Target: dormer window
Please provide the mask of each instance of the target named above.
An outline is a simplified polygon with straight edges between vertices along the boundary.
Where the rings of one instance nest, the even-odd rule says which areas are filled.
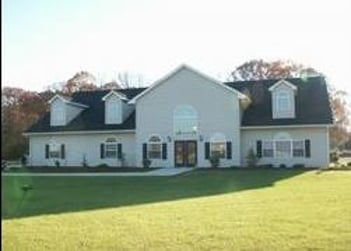
[[[128,113],[122,113],[124,112],[128,109],[126,103],[124,102],[128,100],[127,97],[123,94],[115,91],[111,91],[105,95],[102,99],[104,101],[105,105],[105,124],[120,124],[124,121],[123,120]]]
[[[276,100],[277,104],[277,109],[279,113],[285,113],[290,111],[291,109],[291,104],[289,94],[290,93],[281,91],[277,93]]]
[[[295,118],[295,95],[297,91],[297,87],[291,83],[285,80],[280,80],[269,88],[269,90],[272,94],[271,93],[272,103],[272,118],[274,119],[278,119]]]

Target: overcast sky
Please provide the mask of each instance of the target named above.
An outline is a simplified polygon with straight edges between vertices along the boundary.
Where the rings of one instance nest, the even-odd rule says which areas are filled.
[[[289,59],[311,66],[324,73],[334,85],[351,93],[351,1],[347,0],[316,1],[300,0],[286,1],[276,0],[208,1],[114,0],[4,0],[2,8],[2,85],[15,86],[33,90],[41,90],[51,83],[66,80],[79,70],[87,70],[101,79],[108,81],[116,77],[117,72],[126,71],[142,74],[148,83],[158,79],[182,63],[186,63],[203,72],[221,80],[233,69],[247,60],[261,58],[266,60]]]

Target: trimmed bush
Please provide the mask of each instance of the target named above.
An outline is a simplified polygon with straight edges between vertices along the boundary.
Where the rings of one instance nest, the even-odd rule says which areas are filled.
[[[62,165],[60,163],[57,159],[55,162],[55,166],[58,168]]]
[[[305,165],[303,164],[295,164],[294,163],[293,168],[305,168]]]
[[[151,160],[146,158],[147,159],[143,159],[142,163],[144,168],[149,168],[151,164]]]
[[[247,166],[251,168],[256,167],[259,159],[258,158],[256,154],[255,154],[253,149],[251,147],[250,150],[249,150],[246,158],[247,164]]]
[[[280,168],[286,168],[288,167],[284,164],[280,164],[279,167]]]
[[[273,164],[262,164],[264,165],[259,165],[260,168],[272,169],[274,167]]]
[[[211,167],[216,168],[218,168],[220,164],[220,158],[218,154],[215,154],[211,156],[209,160],[209,161],[211,165]]]
[[[108,164],[104,163],[100,163],[102,164],[99,164],[95,167],[100,168],[108,168],[109,167]]]

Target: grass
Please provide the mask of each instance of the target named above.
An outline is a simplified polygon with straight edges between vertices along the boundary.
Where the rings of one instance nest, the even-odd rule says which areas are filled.
[[[328,172],[295,170],[243,170],[207,171],[201,170],[174,177],[6,177],[2,177],[2,246],[4,250],[348,250],[351,246],[351,172],[347,171]],[[24,193],[20,188],[27,183],[34,188]]]

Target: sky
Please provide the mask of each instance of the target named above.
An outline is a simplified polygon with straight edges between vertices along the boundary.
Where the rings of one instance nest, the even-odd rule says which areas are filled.
[[[314,0],[269,0],[203,1],[180,0],[174,1],[144,0],[3,0],[2,6],[2,86],[13,86],[39,91],[53,83],[67,80],[77,72],[83,70],[93,73],[101,82],[115,80],[118,72],[128,72],[142,75],[145,82],[149,85],[181,64],[185,63],[219,80],[225,80],[229,73],[242,63],[252,59],[262,59],[267,60],[288,59],[312,67],[325,74],[333,85],[351,94],[351,1],[345,0],[318,1]]]

